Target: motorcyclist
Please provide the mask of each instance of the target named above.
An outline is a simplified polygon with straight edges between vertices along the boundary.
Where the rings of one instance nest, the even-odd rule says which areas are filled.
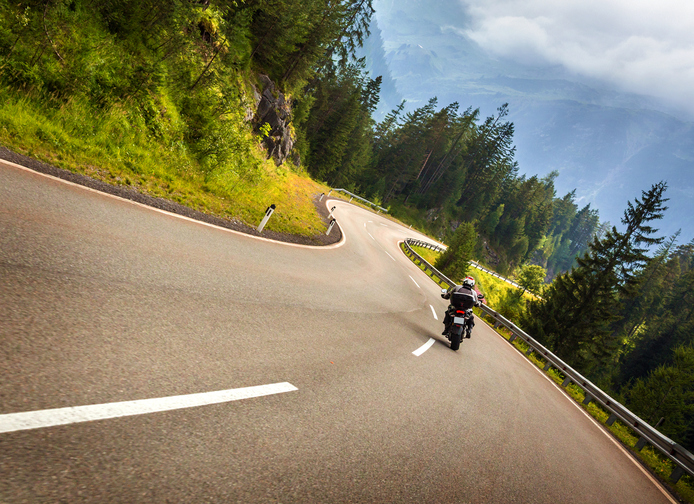
[[[463,280],[462,285],[456,285],[449,288],[446,292],[441,294],[441,297],[449,300],[454,293],[462,294],[459,296],[453,296],[456,298],[455,305],[453,300],[445,312],[444,322],[444,330],[441,335],[446,335],[454,318],[455,309],[467,309],[473,306],[481,306],[477,294],[474,288],[475,282],[474,278],[468,276]],[[474,327],[474,314],[470,319],[470,327],[466,337],[469,338],[472,327]]]

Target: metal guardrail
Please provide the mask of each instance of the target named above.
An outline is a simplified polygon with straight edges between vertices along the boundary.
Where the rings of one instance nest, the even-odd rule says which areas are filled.
[[[521,339],[528,345],[529,349],[525,354],[529,356],[533,352],[542,357],[547,361],[543,371],[547,371],[552,367],[556,368],[567,377],[562,384],[564,388],[572,382],[584,390],[585,396],[584,405],[594,401],[610,414],[606,424],[610,427],[617,419],[641,436],[634,447],[638,452],[648,443],[658,450],[676,465],[669,478],[671,482],[676,483],[685,473],[694,477],[694,455],[678,444],[658,431],[607,394],[514,324],[489,307],[483,304],[480,309],[494,320],[495,327],[504,326],[511,332],[510,342],[517,338]],[[404,242],[406,249],[422,263],[437,274],[440,280],[452,285],[455,283],[437,270],[411,249],[409,245],[420,241],[408,238]]]
[[[409,241],[409,245],[413,245],[432,250],[439,252],[444,252],[448,248],[437,244],[433,244],[424,241],[412,239],[408,239]]]
[[[428,275],[430,272],[434,276],[438,277],[439,281],[433,280],[440,286],[446,285],[446,288],[455,285],[455,283],[430,264],[418,254],[411,249],[410,245],[422,246],[420,244],[425,242],[409,238],[403,242],[406,248],[406,252],[416,264],[424,266],[424,272]],[[435,246],[430,244],[428,245]]]
[[[335,188],[329,190],[328,197],[332,191],[338,191],[347,194],[351,196],[350,203],[353,199],[357,199],[372,207],[384,212],[384,213],[388,213],[388,210],[380,206],[379,206],[372,202],[350,192],[344,189],[339,188]]]

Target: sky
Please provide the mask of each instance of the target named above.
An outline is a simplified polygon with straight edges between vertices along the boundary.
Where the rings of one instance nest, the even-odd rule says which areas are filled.
[[[663,100],[673,107],[682,109],[694,117],[694,0],[459,0],[467,15],[467,26],[449,27],[467,36],[491,54],[534,66],[549,65],[560,65],[577,76],[604,82],[622,91],[653,96]]]

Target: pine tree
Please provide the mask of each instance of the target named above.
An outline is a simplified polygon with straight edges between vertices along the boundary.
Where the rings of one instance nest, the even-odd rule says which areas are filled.
[[[482,222],[480,226],[483,233],[488,237],[492,236],[504,212],[505,205],[502,203],[497,206],[496,210],[489,213]]]
[[[629,202],[622,221],[626,228],[623,233],[613,227],[603,239],[596,239],[591,243],[589,251],[578,261],[578,266],[555,280],[545,294],[544,301],[533,301],[523,321],[524,327],[574,367],[585,373],[593,372],[612,358],[617,350],[619,342],[612,335],[611,324],[618,317],[622,301],[633,295],[638,273],[647,263],[646,247],[662,242],[663,238],[650,237],[657,231],[648,224],[663,217],[666,183],[660,182],[642,194],[642,199]]]
[[[474,224],[469,222],[460,224],[456,229],[448,249],[436,260],[435,267],[445,274],[455,282],[459,282],[467,273],[472,256],[477,240],[477,235]]]
[[[645,320],[645,330],[633,350],[623,357],[620,372],[620,382],[623,384],[634,378],[643,377],[658,366],[669,363],[674,348],[680,345],[694,344],[694,270],[692,266],[694,262],[694,255],[684,256],[681,259],[674,253],[673,258],[680,270],[684,272],[676,281],[671,291],[665,293],[666,300],[659,310],[651,310],[650,317]]]
[[[645,420],[653,425],[662,418],[666,420],[659,430],[685,446],[694,444],[694,346],[690,345],[680,346],[674,349],[671,362],[666,365],[662,365],[653,370],[646,378],[639,378],[628,390],[626,394],[628,407]]]

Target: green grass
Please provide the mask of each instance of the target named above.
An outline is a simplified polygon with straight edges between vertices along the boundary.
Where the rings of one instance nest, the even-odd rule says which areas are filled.
[[[426,261],[430,264],[433,265],[440,254],[441,253],[423,247],[417,246],[411,246],[412,250],[418,254]]]
[[[128,185],[147,195],[169,199],[203,212],[223,218],[240,220],[251,226],[257,225],[269,204],[275,204],[277,209],[266,226],[269,230],[306,236],[311,236],[324,232],[326,228],[319,216],[312,201],[313,196],[327,191],[327,187],[312,180],[303,172],[275,164],[268,160],[238,113],[226,119],[226,130],[233,138],[226,147],[223,162],[193,155],[181,138],[181,125],[173,106],[162,106],[167,112],[158,129],[160,135],[154,135],[136,109],[122,105],[98,111],[76,98],[61,104],[51,103],[42,98],[32,98],[31,93],[20,95],[7,88],[0,88],[0,143],[10,149],[64,169],[83,174],[116,185]]]

